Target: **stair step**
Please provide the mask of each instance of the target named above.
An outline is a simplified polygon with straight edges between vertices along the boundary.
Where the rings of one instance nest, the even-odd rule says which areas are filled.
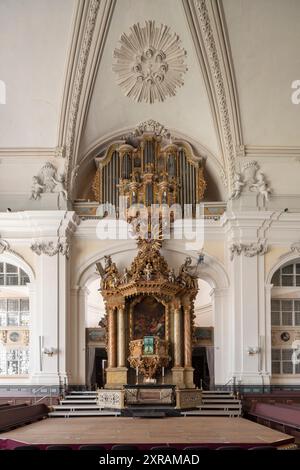
[[[73,409],[71,410],[78,409],[84,409],[86,410],[91,409],[95,409],[99,410],[102,409],[98,406],[100,405],[85,405],[77,404],[79,405],[74,405],[70,404],[72,405],[61,405],[53,406],[53,409],[58,410]]]
[[[214,403],[223,404],[225,405],[229,403],[240,403],[240,400],[234,399],[230,400],[212,399],[202,399],[202,402],[205,403]]]
[[[97,404],[97,400],[61,400],[60,403],[62,405],[67,405],[71,404],[76,405],[81,405],[85,403],[88,403],[92,405],[95,404],[95,405]]]
[[[228,411],[222,410],[192,410],[194,411],[189,411],[183,412],[181,413],[185,416],[199,416],[203,415],[207,416],[211,415],[212,416],[239,416],[242,414],[237,410]]]
[[[232,395],[232,392],[230,391],[214,390],[203,390],[203,393],[208,394],[217,394]]]
[[[97,392],[93,391],[72,391],[68,393],[71,395],[97,395]]]
[[[64,399],[69,400],[80,399],[91,400],[96,399],[97,395],[66,395],[64,398]]]
[[[91,411],[85,410],[87,411],[69,411],[71,412],[65,411],[57,411],[51,412],[47,415],[50,417],[67,417],[86,416],[120,416],[120,412],[114,411],[100,411],[102,410],[96,411]]]
[[[239,404],[230,404],[226,405],[216,404],[204,404],[197,406],[197,409],[221,409],[219,410],[226,409],[241,409],[241,405]]]

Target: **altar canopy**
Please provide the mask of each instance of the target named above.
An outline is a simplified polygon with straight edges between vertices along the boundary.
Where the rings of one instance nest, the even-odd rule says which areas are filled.
[[[101,289],[106,305],[106,313],[108,365],[106,372],[106,388],[112,388],[121,387],[129,383],[135,384],[139,379],[145,382],[172,384],[182,388],[193,388],[192,347],[194,302],[198,289],[197,280],[190,273],[191,258],[187,257],[184,263],[179,269],[178,273],[171,269],[160,252],[162,242],[158,240],[139,239],[138,244],[139,251],[129,268],[120,273],[116,265],[108,255],[105,259],[105,266],[102,272]]]

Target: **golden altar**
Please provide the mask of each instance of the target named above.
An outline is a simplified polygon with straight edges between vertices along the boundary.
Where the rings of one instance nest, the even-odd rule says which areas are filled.
[[[180,388],[194,388],[192,361],[192,341],[194,300],[198,290],[197,281],[189,272],[191,258],[186,258],[177,275],[168,265],[160,251],[162,244],[159,240],[139,239],[138,244],[139,251],[129,268],[120,273],[116,265],[108,255],[105,260],[101,284],[101,292],[105,300],[107,316],[105,322],[107,333],[108,366],[106,370],[106,388],[115,389],[121,389],[124,385],[137,383],[136,376],[138,370],[138,380],[149,381],[155,379],[155,383],[172,384]],[[151,356],[142,352],[144,337],[153,337],[155,351]]]

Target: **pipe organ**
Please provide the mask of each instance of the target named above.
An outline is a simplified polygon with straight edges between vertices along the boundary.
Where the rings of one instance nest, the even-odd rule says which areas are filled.
[[[127,207],[134,205],[142,205],[148,208],[154,204],[160,206],[177,204],[181,206],[182,211],[187,210],[184,206],[190,204],[189,213],[184,215],[194,216],[196,205],[202,200],[206,186],[202,158],[195,156],[191,147],[187,142],[181,141],[172,142],[164,137],[153,132],[144,132],[140,135],[128,138],[122,142],[111,144],[104,156],[95,158],[97,169],[93,184],[96,201],[109,207],[110,204],[114,206],[118,215],[120,196],[125,196]]]

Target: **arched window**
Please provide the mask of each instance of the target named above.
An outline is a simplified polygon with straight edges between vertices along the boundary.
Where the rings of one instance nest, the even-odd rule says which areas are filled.
[[[295,364],[292,359],[293,351],[293,342],[300,339],[300,259],[282,266],[274,274],[271,282],[273,285],[271,298],[271,317],[272,339],[272,376],[285,376],[300,375],[300,364]]]
[[[9,376],[27,376],[29,372],[29,328],[30,308],[28,290],[26,284],[30,282],[29,276],[19,266],[9,263],[0,261],[0,364],[0,379]]]

